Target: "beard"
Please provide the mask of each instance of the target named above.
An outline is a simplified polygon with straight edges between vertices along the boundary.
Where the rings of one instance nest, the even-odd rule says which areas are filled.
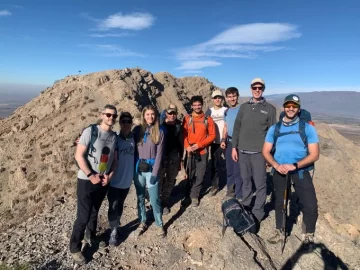
[[[288,113],[284,111],[286,118],[287,118],[291,120],[294,120],[297,116],[298,118],[299,111],[298,113],[294,113],[292,116],[288,114]]]

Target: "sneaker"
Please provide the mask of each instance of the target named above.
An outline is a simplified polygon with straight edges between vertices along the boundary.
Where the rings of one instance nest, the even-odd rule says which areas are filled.
[[[163,226],[156,226],[156,234],[159,238],[163,238],[167,235],[166,234],[165,230]]]
[[[282,240],[283,242],[283,238],[282,231],[280,229],[276,229],[273,235],[267,239],[267,242],[271,244],[277,244],[281,242]]]
[[[191,200],[191,205],[189,206],[194,207],[198,207],[200,203],[199,199],[195,198],[194,198],[192,199]]]
[[[212,187],[209,193],[211,197],[212,196],[215,196],[219,190],[218,189],[217,187]]]
[[[303,250],[309,252],[313,251],[315,249],[314,238],[314,233],[305,233],[307,234],[303,234]]]
[[[86,263],[86,260],[84,256],[80,250],[79,252],[71,253],[73,259],[76,264],[82,265]]]
[[[163,215],[168,215],[170,212],[170,208],[168,206],[164,206],[163,209]]]
[[[147,227],[146,223],[143,222],[142,221],[136,230],[136,234],[139,236],[145,232],[147,228]]]

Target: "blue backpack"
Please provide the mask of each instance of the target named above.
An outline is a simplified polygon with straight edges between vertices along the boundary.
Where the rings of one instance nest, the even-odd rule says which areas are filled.
[[[302,140],[307,151],[307,154],[309,154],[308,149],[308,142],[305,130],[306,124],[307,123],[313,125],[312,118],[310,112],[302,108],[299,114],[299,129],[298,131],[294,131],[286,132],[281,133],[280,130],[282,124],[282,120],[286,113],[282,112],[281,113],[279,119],[275,126],[274,135],[274,141],[271,153],[274,156],[276,149],[276,144],[279,137],[285,136],[291,134],[299,134]],[[314,164],[310,164],[310,165],[306,167],[306,170],[313,170],[314,168]]]

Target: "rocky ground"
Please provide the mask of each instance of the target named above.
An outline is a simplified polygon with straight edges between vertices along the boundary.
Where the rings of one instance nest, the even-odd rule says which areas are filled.
[[[154,224],[142,235],[137,238],[134,232],[137,226],[137,216],[135,191],[133,186],[126,201],[124,213],[121,222],[119,246],[102,248],[85,246],[84,251],[88,260],[87,264],[80,267],[73,264],[68,248],[69,239],[76,211],[76,200],[71,196],[58,199],[52,208],[47,209],[41,214],[30,218],[19,226],[7,230],[0,235],[0,258],[3,263],[10,265],[29,263],[33,269],[71,269],[75,268],[86,269],[196,269],[201,270],[214,269],[218,270],[259,269],[360,269],[360,243],[355,243],[346,238],[342,237],[331,229],[322,214],[319,219],[316,239],[317,249],[310,254],[300,251],[301,245],[301,230],[299,225],[294,225],[283,254],[279,245],[270,245],[247,234],[241,239],[231,229],[227,229],[223,238],[221,233],[222,225],[221,203],[226,191],[221,191],[214,197],[204,196],[198,208],[184,208],[180,206],[184,182],[178,182],[178,186],[174,190],[173,203],[170,214],[163,217],[168,236],[164,239],[155,238]],[[270,211],[269,216],[263,221],[259,234],[260,238],[267,239],[274,227],[274,211]],[[105,199],[100,215],[99,238],[106,241],[108,233],[106,217],[107,203]],[[270,202],[266,209],[271,210]],[[148,214],[151,221],[151,213],[149,209]]]

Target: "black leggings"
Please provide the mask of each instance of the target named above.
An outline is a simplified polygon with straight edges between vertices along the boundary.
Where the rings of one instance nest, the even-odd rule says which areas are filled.
[[[116,188],[110,186],[108,192],[107,196],[109,204],[108,214],[108,218],[110,226],[112,229],[118,226],[119,224],[120,218],[123,212],[124,204],[124,202],[128,194],[129,190],[129,188],[125,189]]]
[[[298,174],[291,174],[291,180],[294,186],[295,192],[302,206],[303,217],[303,221],[306,227],[306,233],[314,233],[318,216],[318,208],[316,195],[314,186],[309,172],[304,170],[302,179],[300,179]],[[286,176],[275,172],[273,178],[275,197],[275,205],[276,227],[277,229],[281,229],[282,225],[282,220],[283,216],[282,211],[284,196],[284,191],[286,187]]]

